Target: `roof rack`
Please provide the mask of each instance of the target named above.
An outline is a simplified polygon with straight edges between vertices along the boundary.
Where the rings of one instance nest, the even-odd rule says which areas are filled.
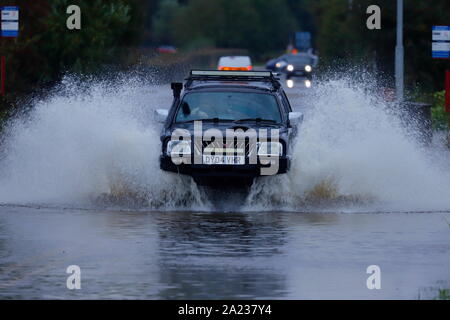
[[[215,80],[224,81],[263,81],[270,82],[276,89],[280,88],[279,78],[276,78],[272,72],[268,71],[229,71],[207,70],[191,70],[190,74],[188,78],[186,78],[187,82],[185,86],[186,88],[190,86],[194,80],[201,81]]]

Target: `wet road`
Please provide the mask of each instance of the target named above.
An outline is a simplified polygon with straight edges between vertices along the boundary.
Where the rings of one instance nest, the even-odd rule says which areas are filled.
[[[57,298],[84,299],[100,298],[175,299],[316,299],[381,299],[432,299],[438,295],[438,289],[450,283],[450,213],[316,213],[258,212],[236,213],[179,212],[143,212],[0,206],[0,298],[40,299]],[[66,286],[68,265],[78,265],[81,269],[81,290],[68,290]],[[366,267],[377,264],[381,270],[381,290],[368,290]]]
[[[294,109],[306,113],[301,138],[295,148],[295,160],[289,175],[259,181],[248,197],[229,195],[228,190],[213,197],[207,196],[187,180],[161,173],[158,166],[159,130],[151,121],[152,109],[169,106],[172,92],[166,87],[150,86],[137,79],[128,79],[125,83],[116,85],[93,83],[89,92],[75,90],[71,82],[66,82],[71,95],[63,95],[38,103],[30,117],[12,123],[0,163],[0,299],[41,299],[58,298],[81,299],[220,299],[267,298],[284,299],[435,299],[441,289],[450,289],[450,182],[449,152],[437,146],[426,150],[408,139],[396,125],[394,119],[383,111],[385,106],[363,86],[355,86],[346,80],[332,81],[306,91],[295,88],[286,90]],[[81,290],[68,290],[66,268],[74,264],[81,268]],[[381,271],[381,290],[367,289],[367,267],[377,264]],[[113,205],[125,210],[104,208]],[[216,203],[210,207],[211,197]]]

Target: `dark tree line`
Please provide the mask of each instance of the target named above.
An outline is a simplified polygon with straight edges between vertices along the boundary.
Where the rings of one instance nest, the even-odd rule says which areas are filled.
[[[340,69],[353,65],[366,67],[383,78],[392,80],[394,67],[394,54],[396,39],[396,0],[209,0],[158,0],[156,4],[156,11],[152,20],[153,42],[174,43],[179,46],[189,48],[207,45],[244,48],[248,49],[253,56],[260,57],[282,52],[286,47],[290,34],[297,30],[312,31],[315,46],[319,53],[322,66]],[[433,25],[450,25],[450,2],[446,0],[425,1],[421,0],[404,0],[404,28],[405,70],[406,82],[409,88],[430,91],[442,89],[445,68],[450,68],[449,62],[431,59],[431,29]],[[369,5],[378,5],[381,9],[382,30],[369,30],[366,26],[368,15],[366,11]]]
[[[394,69],[394,53],[396,42],[396,0],[322,0],[318,1],[308,0],[311,5],[309,9],[314,19],[316,34],[316,41],[323,63],[330,65],[341,62],[356,63],[366,65],[378,72],[391,77]],[[449,62],[431,59],[431,31],[433,25],[450,25],[450,2],[445,0],[424,1],[420,0],[404,0],[404,33],[405,71],[406,83],[410,89],[418,88],[428,91],[442,89],[444,81],[444,70],[450,68]],[[368,16],[365,11],[369,5],[378,5],[381,9],[381,30],[370,30],[366,28],[366,20]]]
[[[124,65],[130,62],[130,50],[172,43],[181,49],[179,54],[205,46],[247,49],[253,57],[260,61],[283,52],[292,33],[298,30],[311,31],[323,67],[341,68],[350,65],[362,65],[388,78],[392,77],[394,62],[396,7],[394,0],[130,0],[1,0],[1,5],[20,5],[20,37],[16,39],[2,39],[0,46],[1,53],[7,56],[8,77],[7,90],[11,95],[17,95],[56,81],[65,73],[91,74],[97,72],[103,65]],[[444,70],[450,67],[448,61],[438,61],[431,59],[431,25],[450,25],[450,2],[446,0],[405,0],[405,68],[408,87],[419,87],[429,91],[442,90]],[[82,10],[82,30],[70,31],[65,27],[67,16],[66,9],[69,4],[78,4]],[[374,3],[382,8],[382,30],[368,30],[366,26],[366,8]]]
[[[143,26],[148,17],[148,5],[145,1],[135,0],[37,0],[30,1],[21,0],[2,0],[0,5],[18,5],[20,9],[20,29],[18,38],[5,38],[0,41],[0,53],[6,56],[7,62],[7,92],[11,98],[29,92],[46,84],[50,84],[59,79],[64,73],[71,73],[90,74],[97,71],[105,64],[120,64],[126,55],[124,48],[138,45],[142,41],[143,31]],[[72,4],[79,5],[81,9],[81,30],[67,30],[66,21],[69,16],[66,12],[67,7]]]

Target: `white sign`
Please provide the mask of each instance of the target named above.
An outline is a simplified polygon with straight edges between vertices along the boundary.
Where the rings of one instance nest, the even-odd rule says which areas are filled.
[[[432,48],[432,57],[440,59],[450,59],[450,26],[432,26],[432,41],[433,39]]]
[[[1,23],[1,27],[2,31],[18,31],[19,29],[19,23],[16,21],[2,21]]]
[[[443,31],[439,30],[440,31],[432,31],[432,40],[435,41],[450,41],[450,30],[446,31],[442,30]]]
[[[12,8],[4,7],[1,12],[1,20],[19,20],[19,11],[18,9],[14,7]]]
[[[450,51],[450,42],[433,42],[432,45],[432,51]]]

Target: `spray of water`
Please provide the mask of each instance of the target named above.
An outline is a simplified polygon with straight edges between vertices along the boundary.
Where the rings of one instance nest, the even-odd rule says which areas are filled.
[[[152,122],[152,109],[159,105],[166,106],[170,105],[170,91],[137,78],[117,80],[113,83],[92,81],[88,84],[79,85],[77,79],[66,78],[56,93],[43,101],[36,102],[31,112],[12,121],[7,128],[7,136],[0,168],[0,203],[22,203],[120,205],[160,208],[190,209],[204,206],[202,196],[191,179],[160,172],[158,160],[160,147],[159,136],[159,128]]]
[[[34,203],[133,207],[152,209],[211,209],[210,197],[189,178],[163,172],[159,168],[159,126],[152,121],[153,108],[170,106],[171,94],[169,87],[155,85],[141,78],[128,76],[112,82],[96,81],[81,84],[77,79],[66,78],[53,95],[41,101],[37,101],[30,112],[9,122],[5,135],[0,163],[0,203]],[[367,90],[373,85],[370,81],[356,83],[346,78],[322,82],[304,102],[306,118],[294,149],[292,169],[288,174],[257,179],[240,210],[307,210],[328,205],[333,210],[355,206],[379,210],[446,210],[450,208],[450,178],[442,150],[425,149],[408,137],[396,117],[387,113],[385,103]]]
[[[311,205],[340,206],[348,208],[350,204],[372,210],[448,210],[450,206],[450,176],[443,157],[448,158],[448,153],[433,147],[425,148],[407,134],[398,118],[392,114],[383,99],[372,93],[374,84],[369,80],[362,84],[346,78],[321,82],[312,94],[303,105],[308,106],[307,115],[294,151],[292,170],[285,176],[262,178],[254,184],[248,200],[248,207],[256,206],[265,208],[281,206],[291,210],[300,210]]]

